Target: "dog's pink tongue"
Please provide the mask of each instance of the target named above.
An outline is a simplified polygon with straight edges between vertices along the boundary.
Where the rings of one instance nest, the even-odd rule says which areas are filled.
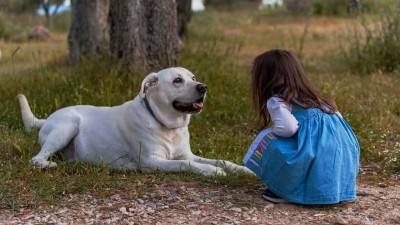
[[[203,103],[194,103],[194,107],[197,109],[199,109],[203,108]]]

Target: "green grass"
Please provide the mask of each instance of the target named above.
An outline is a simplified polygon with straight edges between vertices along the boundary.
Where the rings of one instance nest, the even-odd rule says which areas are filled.
[[[364,76],[349,72],[341,64],[338,36],[331,31],[341,30],[344,19],[324,18],[298,18],[291,16],[281,21],[282,14],[269,16],[269,11],[251,12],[247,11],[223,12],[208,11],[194,16],[190,26],[189,36],[184,40],[184,51],[181,57],[181,65],[192,71],[198,79],[208,85],[208,94],[203,112],[193,117],[190,126],[192,148],[194,152],[201,150],[205,157],[226,159],[239,163],[257,132],[252,125],[253,113],[249,95],[249,73],[251,58],[265,50],[275,47],[280,47],[294,50],[303,45],[303,62],[314,84],[336,100],[341,112],[354,130],[361,144],[363,164],[373,164],[384,174],[398,174],[400,170],[399,118],[400,114],[400,77],[384,73],[374,73]],[[55,42],[4,43],[3,56],[0,62],[0,143],[0,208],[34,207],[39,204],[75,204],[62,201],[70,194],[93,194],[106,196],[135,187],[132,197],[142,194],[147,186],[173,181],[195,181],[215,185],[228,185],[234,187],[261,185],[256,177],[230,174],[226,177],[203,177],[189,173],[167,174],[161,173],[147,174],[112,171],[105,167],[63,162],[56,155],[53,159],[60,165],[56,170],[40,170],[28,162],[40,149],[37,139],[37,132],[29,133],[24,132],[16,94],[25,93],[36,116],[44,119],[57,109],[71,105],[82,104],[114,106],[136,97],[142,79],[149,71],[125,71],[105,60],[96,61],[86,60],[71,66],[64,64],[67,53],[66,33],[59,33]],[[308,33],[304,32],[304,22],[309,19]],[[19,51],[10,57],[19,46]]]

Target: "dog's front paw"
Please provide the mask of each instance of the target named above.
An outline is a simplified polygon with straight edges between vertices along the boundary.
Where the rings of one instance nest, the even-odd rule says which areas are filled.
[[[246,167],[244,172],[247,174],[250,174],[256,176],[256,174],[254,172],[247,168]]]
[[[226,173],[222,168],[216,167],[216,170],[214,175],[219,176],[226,176]]]
[[[40,166],[41,169],[49,169],[56,168],[58,166],[57,163],[41,159],[34,158],[30,161],[35,165]]]
[[[202,174],[206,176],[226,176],[226,172],[221,168],[217,167],[215,167],[211,169],[203,172]]]
[[[255,173],[246,167],[242,166],[238,166],[235,171],[235,172],[243,174],[250,174],[255,175]]]

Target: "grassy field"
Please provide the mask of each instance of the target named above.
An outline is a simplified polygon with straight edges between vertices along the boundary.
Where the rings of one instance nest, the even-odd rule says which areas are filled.
[[[183,40],[184,48],[180,65],[187,68],[209,87],[205,108],[202,113],[193,117],[190,127],[192,150],[201,150],[204,157],[227,159],[239,163],[257,132],[252,125],[254,116],[249,96],[249,71],[252,58],[266,50],[273,48],[285,48],[298,53],[313,83],[335,99],[342,114],[355,131],[362,149],[362,165],[374,167],[377,172],[387,175],[399,174],[400,170],[400,88],[400,76],[396,71],[391,73],[377,71],[371,74],[352,73],[343,59],[343,49],[349,48],[354,20],[349,18],[288,16],[266,10],[223,12],[210,10],[194,16],[191,22],[189,35]],[[105,167],[63,162],[55,156],[59,169],[42,171],[28,162],[40,149],[37,140],[37,132],[29,133],[24,132],[16,96],[20,92],[27,96],[35,115],[43,119],[59,108],[78,104],[103,105],[111,106],[120,104],[133,98],[137,94],[141,80],[147,73],[138,71],[126,72],[106,61],[95,61],[85,60],[77,65],[69,66],[64,63],[67,55],[66,32],[58,32],[49,41],[33,42],[0,42],[3,55],[0,61],[0,168],[0,208],[29,207],[44,203],[57,203],[61,197],[73,193],[94,193],[107,195],[130,185],[136,185],[140,188],[170,179],[185,180],[199,180],[217,185],[260,185],[256,177],[229,174],[225,177],[202,177],[192,174],[163,174],[159,173],[148,175],[111,171]]]

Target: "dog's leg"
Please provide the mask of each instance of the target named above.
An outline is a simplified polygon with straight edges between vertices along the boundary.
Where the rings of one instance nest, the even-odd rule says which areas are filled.
[[[48,158],[58,151],[62,150],[63,148],[67,146],[70,141],[77,135],[78,131],[78,125],[73,123],[69,124],[64,124],[61,126],[53,127],[50,132],[46,135],[44,143],[42,145],[41,151],[34,157],[32,158],[32,162],[44,168],[52,168],[57,166],[57,163],[48,161]]]
[[[221,168],[210,165],[203,164],[192,161],[186,160],[167,160],[160,158],[152,158],[147,160],[143,160],[142,165],[140,165],[141,172],[149,172],[157,170],[163,171],[174,172],[192,171],[192,172],[208,176],[212,175],[225,176],[226,174]]]
[[[253,174],[253,172],[247,168],[243,166],[241,166],[225,160],[218,160],[205,158],[194,155],[192,156],[192,160],[198,163],[211,165],[214,166],[219,167],[225,170],[238,173],[244,173]]]

